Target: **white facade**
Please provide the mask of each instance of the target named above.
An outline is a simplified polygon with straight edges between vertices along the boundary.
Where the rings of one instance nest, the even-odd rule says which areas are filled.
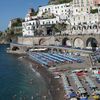
[[[60,21],[59,17],[55,17],[57,18],[49,19],[40,19],[39,22],[41,26],[44,25],[49,25],[50,23],[50,25],[59,23]]]
[[[80,14],[82,15],[76,15],[72,16],[71,20],[70,21],[72,26],[73,26],[85,23],[88,25],[90,24],[94,24],[98,22],[99,20],[99,15],[97,14],[84,14],[86,15]]]
[[[93,0],[73,0],[73,5],[76,7],[82,7],[93,6]]]
[[[36,26],[36,20],[30,20],[32,21],[27,21],[22,23],[23,29],[23,36],[34,36],[34,30]]]
[[[48,13],[52,13],[52,14],[61,16],[62,15],[68,15],[71,11],[72,13],[72,6],[69,5],[71,4],[65,4],[67,3],[63,4],[55,5],[50,5],[44,6],[39,8],[39,12],[37,16],[41,17],[43,13],[48,12]]]
[[[30,20],[29,18],[25,19],[28,20],[22,23],[23,29],[23,36],[34,36],[34,30],[40,26],[48,25],[57,24],[55,23],[60,23],[60,19],[57,15],[55,18],[49,19],[38,19]]]

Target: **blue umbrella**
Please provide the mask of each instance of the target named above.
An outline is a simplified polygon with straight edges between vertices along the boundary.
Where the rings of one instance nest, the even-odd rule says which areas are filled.
[[[70,97],[76,97],[77,96],[76,93],[72,92],[70,95],[69,93]]]
[[[80,100],[88,100],[88,98],[86,97],[82,97],[84,98],[80,98]]]

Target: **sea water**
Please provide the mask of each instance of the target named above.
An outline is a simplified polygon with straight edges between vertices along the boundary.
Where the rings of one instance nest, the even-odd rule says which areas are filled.
[[[24,60],[17,55],[11,54],[6,53],[6,48],[9,46],[5,45],[0,45],[0,100],[45,100],[45,99],[42,97],[48,93],[48,89],[46,83],[40,74],[33,69],[32,70],[32,65],[29,63],[25,63]],[[50,100],[51,100],[51,96],[49,95],[48,94],[46,100]]]

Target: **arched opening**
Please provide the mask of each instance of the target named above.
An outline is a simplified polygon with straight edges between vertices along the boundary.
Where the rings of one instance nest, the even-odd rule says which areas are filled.
[[[92,29],[92,26],[89,26],[90,29]]]
[[[82,39],[80,38],[76,38],[74,41],[74,47],[79,48],[84,48],[84,43]]]
[[[68,38],[64,38],[62,41],[62,45],[65,46],[71,47],[72,46],[71,42]]]
[[[96,39],[92,37],[91,37],[87,39],[86,43],[86,47],[89,48],[90,48],[94,51],[95,51],[98,43]]]
[[[93,29],[97,29],[97,25],[95,25],[94,24]]]
[[[54,54],[55,53],[58,51],[55,47],[53,50]]]
[[[43,38],[39,40],[39,45],[43,45],[44,41],[45,43],[45,38],[44,40]]]
[[[81,26],[76,27],[79,29],[77,30],[81,30],[82,29]]]
[[[21,50],[16,46],[14,46],[12,49],[12,51],[14,51]]]
[[[10,44],[12,41],[12,39],[9,39]]]
[[[72,30],[76,30],[76,27],[74,26],[73,25]]]
[[[88,28],[85,26],[83,26],[83,29],[86,30]]]

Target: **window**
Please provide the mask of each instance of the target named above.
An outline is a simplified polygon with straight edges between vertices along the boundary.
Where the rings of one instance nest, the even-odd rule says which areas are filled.
[[[83,11],[83,8],[81,8],[81,11]]]
[[[28,27],[28,30],[30,30],[30,27]]]
[[[47,10],[48,9],[45,9],[45,13]]]
[[[50,8],[48,8],[48,11],[50,11]]]
[[[44,26],[44,22],[43,20],[43,24]]]
[[[31,23],[28,24],[31,25]]]
[[[87,12],[89,10],[87,7]]]

